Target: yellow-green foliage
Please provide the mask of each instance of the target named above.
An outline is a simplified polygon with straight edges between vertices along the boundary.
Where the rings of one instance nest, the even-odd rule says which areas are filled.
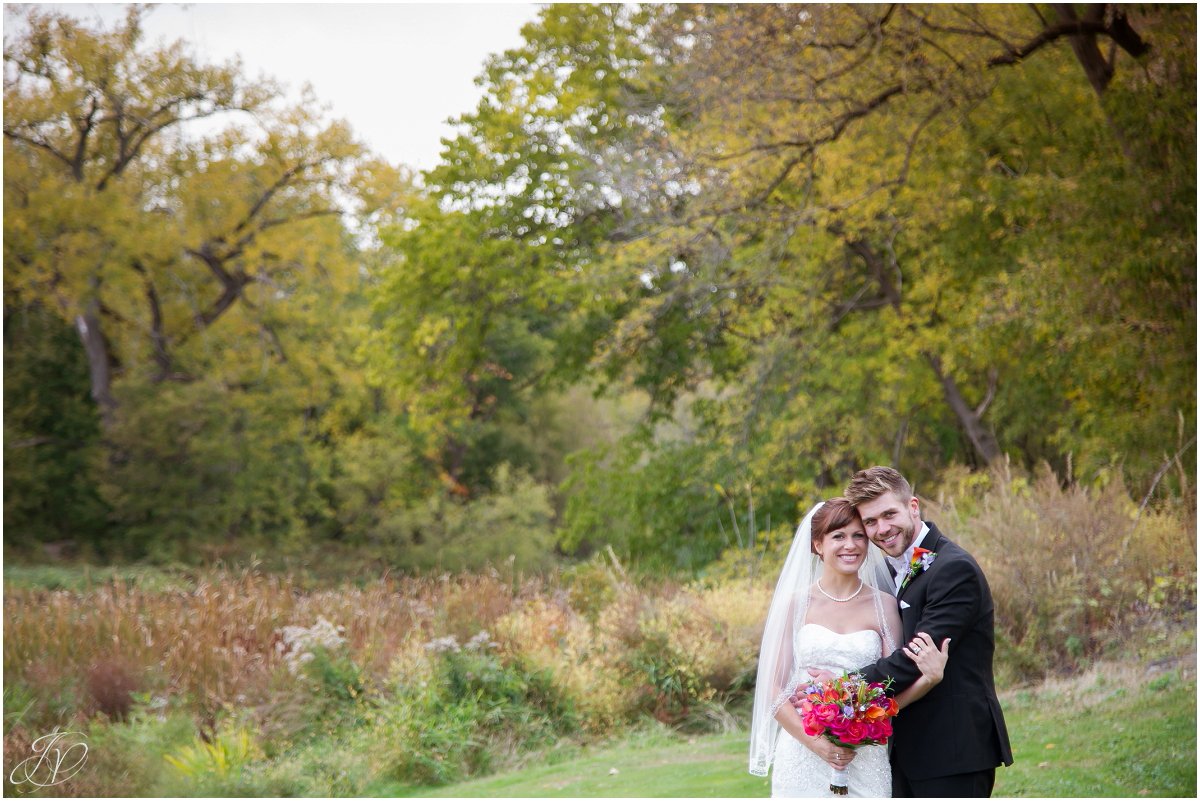
[[[165,761],[181,774],[190,778],[199,778],[206,775],[223,778],[257,758],[261,758],[262,752],[249,731],[243,727],[217,733],[210,742],[198,737],[193,743],[165,756]]]
[[[598,618],[600,611],[614,599],[616,586],[620,580],[605,556],[598,554],[586,562],[573,566],[562,571],[561,576],[569,594],[571,606],[593,622]]]
[[[750,680],[745,674],[755,669],[766,613],[773,589],[772,585],[760,580],[732,580],[727,583],[698,591],[699,603],[710,615],[719,646],[713,665],[714,684],[724,688],[738,688],[740,679],[743,683]]]
[[[637,587],[613,573],[605,594],[612,601],[598,608],[589,606],[594,622],[574,610],[567,602],[534,598],[497,623],[497,635],[508,650],[524,654],[535,664],[552,672],[555,682],[575,700],[587,726],[602,732],[642,711],[676,722],[688,716],[696,705],[747,687],[746,676],[756,661],[763,617],[769,600],[769,589],[744,581],[706,588],[661,588],[657,591]]]

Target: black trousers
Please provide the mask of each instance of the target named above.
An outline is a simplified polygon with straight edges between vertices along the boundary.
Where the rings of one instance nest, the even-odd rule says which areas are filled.
[[[990,797],[995,781],[995,769],[960,774],[923,780],[910,780],[893,765],[893,797],[922,798],[951,797],[968,797],[983,798]]]

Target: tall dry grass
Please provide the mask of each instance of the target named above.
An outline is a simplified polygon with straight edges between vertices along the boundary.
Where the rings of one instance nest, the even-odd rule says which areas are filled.
[[[495,573],[427,578],[382,578],[363,586],[305,592],[290,577],[247,571],[209,573],[187,590],[154,591],[118,580],[84,591],[14,588],[5,593],[4,669],[6,686],[20,684],[39,701],[24,717],[31,724],[65,723],[64,713],[88,717],[97,712],[113,712],[125,705],[115,695],[137,691],[163,694],[208,718],[228,706],[261,703],[269,699],[272,679],[284,661],[283,626],[312,626],[321,616],[340,626],[354,660],[368,675],[383,676],[396,653],[411,639],[477,632],[505,614],[523,593],[537,593],[535,585],[513,585]],[[69,698],[55,707],[54,698]]]
[[[1004,464],[988,474],[963,475],[949,481],[937,503],[929,503],[930,515],[947,534],[971,551],[987,575],[996,609],[998,679],[1005,684],[1029,682],[1050,674],[1076,671],[1107,651],[1127,643],[1151,623],[1193,614],[1196,588],[1196,507],[1183,498],[1152,504],[1133,499],[1119,476],[1093,486],[1060,479],[1045,465],[1029,476]]]
[[[25,728],[46,728],[102,713],[113,719],[124,718],[139,693],[169,699],[171,709],[189,711],[208,732],[227,710],[259,710],[264,730],[275,729],[268,718],[291,715],[287,708],[305,703],[302,693],[290,692],[297,679],[287,670],[285,626],[312,626],[322,617],[339,628],[347,655],[375,690],[424,679],[426,644],[450,637],[463,644],[483,630],[491,633],[504,656],[546,671],[581,712],[585,729],[604,732],[645,711],[676,722],[704,702],[724,701],[745,688],[747,671],[752,669],[769,591],[744,580],[707,588],[665,584],[639,586],[616,565],[596,562],[566,578],[528,579],[502,578],[499,572],[418,578],[384,577],[359,587],[305,590],[286,575],[222,571],[203,575],[189,589],[147,589],[118,579],[83,591],[13,588],[5,595],[4,684],[33,702],[17,722]]]

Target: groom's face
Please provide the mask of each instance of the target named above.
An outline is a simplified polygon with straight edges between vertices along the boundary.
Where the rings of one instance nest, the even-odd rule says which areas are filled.
[[[892,492],[888,492],[872,500],[862,502],[856,507],[862,519],[865,530],[871,541],[888,555],[894,557],[901,556],[913,542],[920,521],[917,499],[914,497],[905,502]]]

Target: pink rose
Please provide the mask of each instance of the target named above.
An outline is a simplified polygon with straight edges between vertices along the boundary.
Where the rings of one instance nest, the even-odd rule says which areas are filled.
[[[859,721],[849,721],[846,726],[843,733],[838,736],[844,742],[851,745],[860,743],[865,738],[867,729],[865,724]]]
[[[866,738],[875,741],[880,741],[890,736],[891,730],[890,724],[884,721],[871,721],[866,724]]]
[[[805,733],[811,736],[815,736],[819,735],[825,731],[825,727],[812,716],[806,716],[803,720],[803,726]]]
[[[819,721],[825,725],[831,725],[838,717],[838,709],[836,705],[830,704],[820,704],[814,706],[814,713]]]

